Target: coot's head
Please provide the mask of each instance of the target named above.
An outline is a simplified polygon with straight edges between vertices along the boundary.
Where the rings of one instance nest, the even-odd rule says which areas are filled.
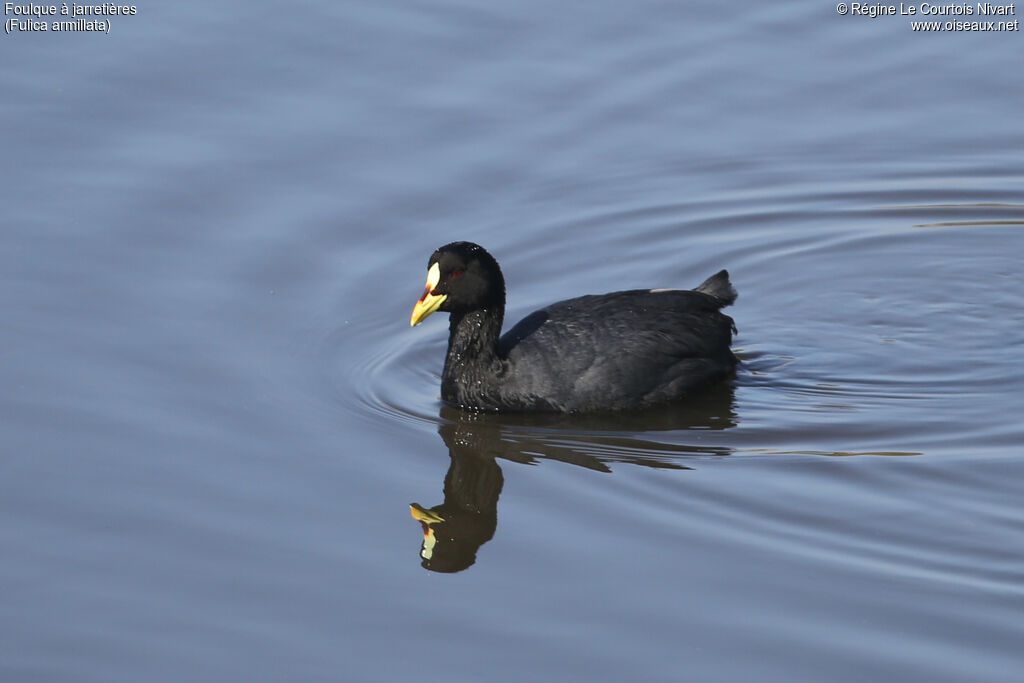
[[[413,308],[410,324],[414,326],[436,311],[455,313],[467,313],[475,310],[489,309],[499,314],[503,311],[505,299],[505,288],[503,276],[495,259],[480,246],[470,242],[454,242],[440,248],[430,257],[425,291]]]

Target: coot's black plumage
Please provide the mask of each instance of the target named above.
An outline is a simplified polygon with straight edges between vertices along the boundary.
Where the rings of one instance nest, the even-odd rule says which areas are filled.
[[[732,319],[718,310],[733,303],[737,296],[724,269],[693,290],[635,290],[585,296],[554,303],[529,315],[502,336],[501,331],[505,307],[505,282],[496,260],[480,246],[469,242],[453,242],[435,251],[428,263],[427,286],[410,317],[414,326],[435,311],[450,312],[450,335],[442,378],[442,399],[465,408],[494,411],[546,411],[567,412],[639,408],[683,396],[732,372],[737,362],[729,347],[735,327]]]

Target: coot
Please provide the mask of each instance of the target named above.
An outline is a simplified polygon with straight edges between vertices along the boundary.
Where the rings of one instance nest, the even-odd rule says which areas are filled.
[[[724,269],[693,290],[656,289],[623,291],[564,300],[531,313],[502,336],[501,331],[505,307],[505,281],[496,260],[483,248],[471,242],[453,242],[436,250],[429,259],[426,287],[411,314],[412,327],[437,310],[450,313],[450,332],[441,385],[442,400],[464,408],[489,411],[539,411],[560,412],[635,409],[684,396],[733,372],[737,361],[730,348],[735,327],[732,319],[719,311],[738,297]]]

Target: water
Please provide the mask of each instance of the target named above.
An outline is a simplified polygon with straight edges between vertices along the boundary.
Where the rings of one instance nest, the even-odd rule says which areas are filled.
[[[15,34],[0,36],[3,224],[0,234],[0,413],[2,417],[0,679],[16,681],[429,680],[824,680],[1019,681],[1024,661],[1022,382],[1024,371],[1024,131],[1020,124],[1019,33],[913,33],[904,17],[838,17],[834,7],[696,4],[524,3],[497,9],[446,3],[308,3],[287,12],[269,5],[175,3],[112,19],[111,35]],[[551,300],[621,288],[693,286],[724,266],[738,288],[736,351],[744,362],[735,381],[684,405],[615,418],[472,416],[438,402],[447,321],[438,315],[412,330],[407,322],[433,248],[457,238],[481,242],[500,260],[509,286],[509,323]],[[426,542],[410,501],[447,519]]]

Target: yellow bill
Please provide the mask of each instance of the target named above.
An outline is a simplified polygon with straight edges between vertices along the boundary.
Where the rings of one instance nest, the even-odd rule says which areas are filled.
[[[440,279],[440,272],[438,263],[434,263],[429,267],[425,290],[413,309],[410,321],[410,326],[415,326],[421,322],[440,307],[446,299],[447,295],[433,293]]]
[[[424,524],[434,524],[444,522],[444,518],[437,513],[424,507],[417,503],[410,503],[410,511],[413,518]]]

